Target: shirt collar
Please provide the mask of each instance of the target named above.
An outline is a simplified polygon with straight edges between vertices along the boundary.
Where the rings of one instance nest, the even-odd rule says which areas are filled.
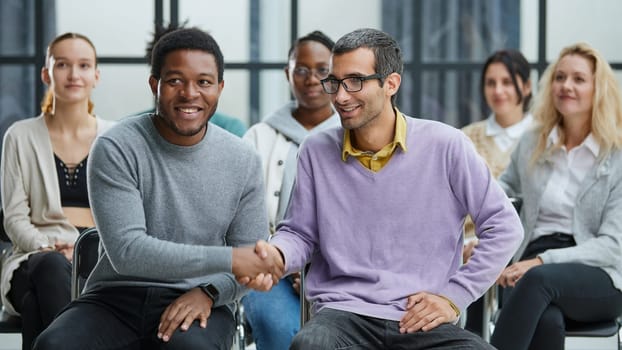
[[[585,145],[586,148],[590,150],[595,157],[599,156],[600,149],[600,145],[599,144],[594,137],[592,133],[591,132],[583,142],[582,145]]]
[[[486,136],[496,136],[503,133],[507,134],[510,138],[515,139],[520,138],[523,133],[532,125],[533,121],[533,117],[531,113],[527,113],[519,122],[506,128],[504,128],[500,125],[497,122],[493,113],[487,118],[486,123]]]
[[[586,138],[578,147],[584,147],[588,149],[595,157],[599,156],[600,149],[600,145],[596,140],[591,132]],[[547,147],[559,143],[559,127],[556,125],[549,134],[547,138]]]
[[[394,110],[396,117],[396,122],[394,138],[392,143],[396,144],[398,146],[405,152],[407,151],[406,140],[406,133],[407,125],[406,120],[402,113],[394,106]],[[344,130],[343,143],[342,160],[345,162],[350,155],[354,156],[362,153],[362,152],[354,148],[351,142],[350,130],[346,129]]]

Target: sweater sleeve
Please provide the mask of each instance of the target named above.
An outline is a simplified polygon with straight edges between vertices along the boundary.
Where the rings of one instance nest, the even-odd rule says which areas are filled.
[[[175,242],[157,238],[147,232],[143,201],[137,174],[136,155],[132,155],[121,145],[109,137],[103,136],[98,138],[93,147],[88,166],[88,182],[91,206],[104,248],[112,267],[118,274],[160,280],[178,280],[184,278],[198,277],[221,272],[231,272],[231,247],[223,246],[208,246]],[[232,241],[239,242],[234,233]],[[257,191],[253,191],[251,196],[256,196]]]
[[[2,190],[1,192],[4,215],[4,226],[8,236],[11,240],[13,244],[17,246],[20,251],[27,252],[35,251],[45,244],[50,244],[46,235],[40,232],[31,222],[30,216],[31,210],[29,203],[29,199],[25,189],[23,169],[19,159],[20,150],[18,148],[18,143],[16,137],[10,128],[4,138],[0,169],[0,174],[2,181]]]
[[[440,294],[446,296],[462,309],[484,293],[494,282],[515,252],[523,238],[523,229],[517,214],[512,205],[482,160],[468,141],[465,136],[461,135],[452,142],[449,160],[450,182],[456,198],[463,204],[475,223],[477,236],[479,241],[469,262],[461,266],[453,275],[449,276],[449,281],[445,289]]]
[[[265,193],[261,171],[261,161],[258,154],[254,153],[246,169],[246,185],[236,212],[227,232],[227,245],[234,246],[252,245],[259,239],[267,240],[269,234],[267,214],[265,208]]]

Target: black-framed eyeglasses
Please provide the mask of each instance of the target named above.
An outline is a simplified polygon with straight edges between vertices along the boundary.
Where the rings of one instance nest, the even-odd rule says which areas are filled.
[[[380,74],[372,74],[372,75],[356,77],[349,77],[342,79],[330,78],[322,79],[321,83],[324,90],[327,94],[334,94],[338,92],[339,86],[343,86],[344,90],[348,92],[357,92],[362,90],[364,81],[378,79],[382,81],[384,78],[384,76]]]
[[[294,68],[293,73],[295,77],[303,79],[307,79],[312,74],[319,80],[323,79],[327,77],[329,73],[329,67],[310,68],[303,66],[299,66]]]

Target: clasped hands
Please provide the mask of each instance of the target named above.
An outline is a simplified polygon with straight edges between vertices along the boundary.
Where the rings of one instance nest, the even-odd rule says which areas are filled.
[[[232,257],[232,271],[239,283],[258,290],[267,291],[281,278],[284,272],[284,263],[281,254],[277,248],[264,241],[258,241],[254,247],[239,247],[233,248]],[[178,328],[183,332],[187,331],[197,319],[201,328],[206,328],[214,302],[199,288],[193,288],[178,298],[166,308],[161,317],[157,337],[164,342],[168,342]]]
[[[283,275],[285,270],[283,257],[279,250],[265,241],[259,240],[254,247],[239,247],[233,248],[232,259],[232,271],[239,283],[253,289],[263,291],[267,291],[271,289],[273,285],[276,285]]]
[[[536,266],[543,264],[542,260],[538,257],[536,257],[531,259],[519,261],[510,265],[510,266],[505,268],[497,280],[498,284],[503,287],[514,287],[520,278],[530,269]]]
[[[49,246],[44,248],[38,249],[41,251],[56,251],[62,254],[67,260],[71,262],[73,258],[73,254],[74,244],[72,243],[59,242],[55,242],[53,246]]]

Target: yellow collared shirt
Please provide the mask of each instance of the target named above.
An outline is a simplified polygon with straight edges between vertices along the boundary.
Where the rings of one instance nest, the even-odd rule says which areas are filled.
[[[405,118],[397,108],[395,108],[396,120],[395,133],[393,141],[382,148],[382,149],[375,153],[370,151],[362,151],[354,148],[351,142],[350,131],[345,129],[344,133],[342,159],[345,162],[349,156],[356,158],[363,166],[374,172],[378,172],[380,170],[388,163],[398,146],[405,152],[407,151],[406,144],[406,130],[407,126]]]

